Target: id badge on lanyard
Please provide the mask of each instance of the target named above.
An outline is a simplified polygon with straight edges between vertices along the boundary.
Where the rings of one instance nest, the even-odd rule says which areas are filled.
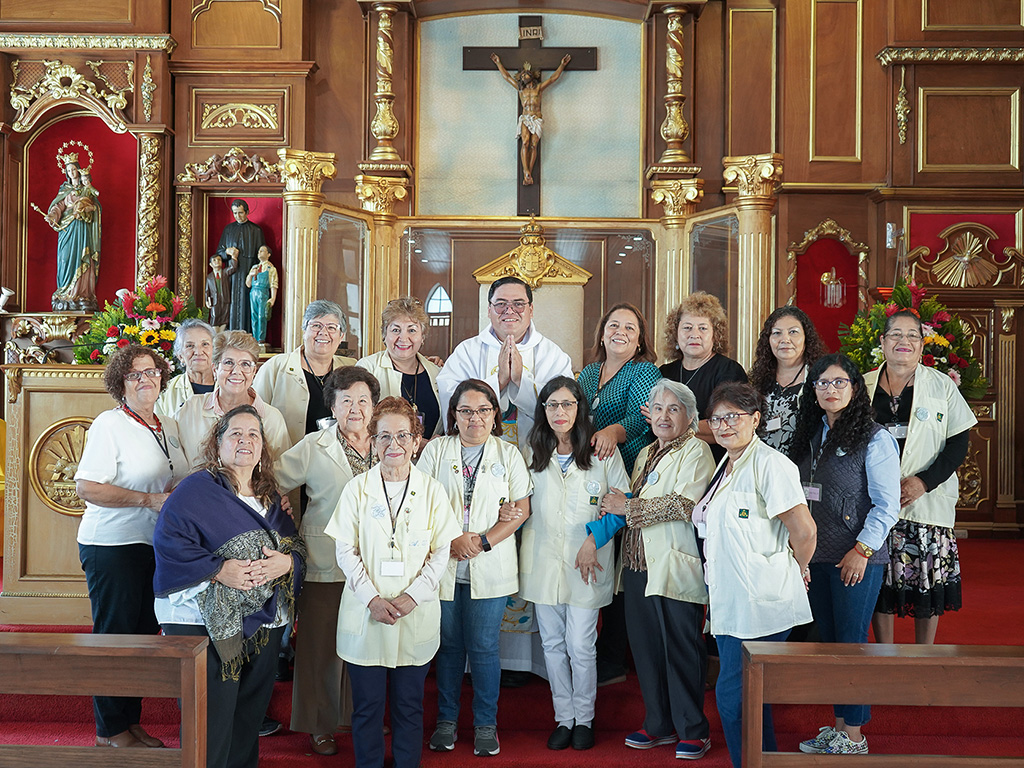
[[[908,431],[909,425],[906,423],[889,423],[885,428],[897,439],[906,439],[908,435]]]

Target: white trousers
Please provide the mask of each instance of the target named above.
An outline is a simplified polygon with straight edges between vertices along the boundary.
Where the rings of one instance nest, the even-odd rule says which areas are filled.
[[[535,604],[535,614],[541,637],[556,721],[591,724],[594,718],[597,682],[597,657],[596,650],[598,610],[567,605],[547,605]]]

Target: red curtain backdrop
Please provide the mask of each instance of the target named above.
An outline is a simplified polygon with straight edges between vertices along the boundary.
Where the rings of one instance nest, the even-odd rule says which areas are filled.
[[[56,287],[57,234],[27,202],[33,203],[46,211],[66,177],[56,161],[56,153],[65,141],[76,140],[88,145],[93,152],[92,181],[99,194],[98,200],[102,208],[99,280],[97,284],[97,299],[101,308],[104,301],[114,301],[117,289],[134,286],[137,195],[137,139],[130,133],[116,134],[97,116],[77,116],[51,123],[42,129],[32,142],[27,153],[24,171],[28,180],[26,209],[23,214],[26,223],[27,289],[25,297],[15,297],[24,312],[51,312],[51,295]],[[88,153],[76,147],[64,151],[79,153],[79,161],[83,167],[89,163]]]
[[[1015,228],[1015,215],[1011,213],[993,213],[956,212],[952,213],[910,213],[910,242],[908,250],[921,246],[927,246],[931,251],[930,259],[934,259],[945,246],[945,241],[937,235],[951,225],[968,222],[978,223],[988,227],[999,235],[998,239],[989,241],[988,247],[995,257],[996,261],[1002,263],[1006,261],[1002,250],[1007,247],[1016,247]]]
[[[280,348],[282,335],[282,314],[286,286],[288,278],[282,267],[283,209],[283,200],[280,196],[272,197],[248,197],[239,195],[209,197],[207,216],[207,252],[194,260],[195,267],[203,276],[203,285],[209,270],[209,258],[216,250],[225,226],[234,221],[230,206],[233,199],[244,199],[249,207],[249,220],[262,228],[265,240],[271,251],[271,262],[278,269],[279,283],[278,295],[267,329],[267,345],[272,348]],[[202,304],[202,297],[198,297],[197,303]]]
[[[837,351],[839,347],[838,331],[841,324],[849,325],[855,317],[858,307],[857,255],[851,254],[841,241],[825,237],[813,242],[804,254],[797,256],[796,298],[794,303],[809,315],[825,345],[832,351]],[[821,275],[836,269],[836,276],[844,281],[846,286],[845,303],[839,308],[823,307]]]

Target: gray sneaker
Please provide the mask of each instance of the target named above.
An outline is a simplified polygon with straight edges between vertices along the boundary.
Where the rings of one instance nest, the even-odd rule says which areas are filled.
[[[457,739],[457,724],[452,721],[446,721],[442,720],[438,721],[434,732],[430,738],[428,746],[430,750],[439,752],[452,751],[454,748],[454,744]]]
[[[479,726],[475,728],[474,745],[474,754],[478,756],[490,756],[497,755],[500,751],[500,746],[496,731],[496,726],[492,725],[486,726]]]

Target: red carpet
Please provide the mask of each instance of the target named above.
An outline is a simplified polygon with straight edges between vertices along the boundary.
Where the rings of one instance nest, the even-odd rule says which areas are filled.
[[[669,747],[642,752],[623,747],[622,737],[642,724],[643,706],[634,676],[625,683],[599,689],[596,724],[597,746],[588,752],[551,752],[544,747],[553,724],[549,688],[540,678],[522,689],[502,691],[499,709],[499,735],[502,741],[501,754],[485,762],[494,768],[518,766],[563,766],[571,768],[601,764],[617,766],[677,765]],[[1024,714],[1021,710],[888,707],[874,707],[872,721],[865,729],[873,753],[914,753],[1024,756]],[[1023,541],[966,540],[961,542],[964,609],[940,620],[938,642],[953,644],[1021,645],[1024,638],[1024,581],[1010,577],[1024,554]],[[86,745],[94,739],[91,704],[87,697],[0,696],[0,743]],[[306,768],[353,765],[350,737],[339,735],[339,756],[323,757],[310,753],[308,736],[284,731],[261,741],[261,765],[265,768]],[[776,728],[781,750],[795,750],[798,742],[832,720],[830,707],[775,707]],[[472,754],[470,691],[464,691],[461,729],[455,751],[442,756],[424,751],[423,766],[478,766]],[[143,724],[170,745],[176,743],[178,714],[174,701],[148,699],[144,704]],[[712,693],[708,693],[705,710],[711,722],[712,750],[699,763],[712,768],[729,766]],[[285,723],[289,722],[291,684],[278,682],[269,714]],[[436,703],[432,678],[428,678],[426,702],[428,733],[435,719]],[[911,620],[897,621],[897,642],[912,642],[913,630]],[[0,625],[0,631],[84,631],[65,627],[16,627]]]

